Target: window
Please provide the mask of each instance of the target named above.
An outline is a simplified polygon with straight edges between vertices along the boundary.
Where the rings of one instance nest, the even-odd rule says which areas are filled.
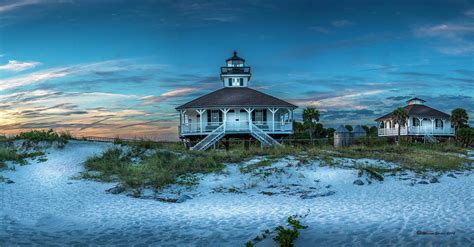
[[[232,86],[232,78],[229,78],[228,81],[228,86]]]
[[[219,124],[217,123],[222,122],[222,112],[219,110],[209,110],[208,113],[207,118],[208,116],[208,123],[215,124]]]
[[[240,80],[240,86],[241,86],[245,85],[243,83],[243,78],[239,78]]]
[[[435,127],[438,128],[443,128],[443,121],[440,119],[436,119],[435,122]]]
[[[420,121],[418,118],[413,118],[412,124],[414,127],[421,126]]]
[[[259,110],[254,110],[252,113],[252,121],[259,123],[259,122],[263,122],[267,121],[267,116],[266,109],[263,109]]]

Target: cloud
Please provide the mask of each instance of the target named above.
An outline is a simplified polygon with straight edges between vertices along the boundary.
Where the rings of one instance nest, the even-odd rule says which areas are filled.
[[[126,66],[119,63],[123,60],[110,60],[108,61],[100,62],[96,63],[84,64],[62,67],[58,67],[40,71],[20,76],[7,78],[0,80],[0,91],[30,85],[64,77],[72,75],[80,75],[92,73],[97,72],[110,72],[112,71],[123,70]]]
[[[331,24],[333,27],[340,28],[352,26],[356,23],[346,20],[334,20],[336,21],[332,21]]]
[[[38,4],[42,2],[43,1],[37,0],[22,0],[18,1],[1,5],[0,6],[0,13],[11,11],[21,7],[29,5]]]
[[[198,90],[197,88],[190,88],[186,87],[188,88],[181,88],[172,90],[164,93],[158,96],[152,96],[154,95],[146,96],[139,99],[143,101],[143,103],[139,105],[142,105],[140,106],[150,105],[152,104],[161,102],[171,98],[176,97],[187,95],[188,95]]]
[[[9,60],[7,64],[4,65],[0,65],[0,70],[13,71],[17,72],[20,71],[26,70],[41,65],[41,63],[39,62],[29,61],[31,62],[23,62],[15,60]]]
[[[420,72],[411,71],[408,71],[404,72],[391,72],[390,74],[406,76],[411,77],[431,77],[438,78],[442,76],[441,74],[430,73]]]
[[[465,14],[465,15],[469,17],[474,18],[474,9],[470,9],[466,11]]]
[[[308,28],[310,29],[310,30],[321,33],[329,33],[331,32],[327,29],[323,27],[319,26],[312,26]]]
[[[465,55],[474,52],[474,42],[469,38],[474,32],[474,23],[466,23],[456,24],[452,23],[450,24],[441,24],[432,26],[422,27],[415,30],[415,36],[423,38],[427,37],[430,38],[436,37],[444,41],[449,43],[440,45],[437,46],[437,50],[441,53],[451,55]]]
[[[331,96],[324,92],[323,95],[318,95],[322,99],[316,100],[307,99],[309,100],[292,101],[296,104],[302,106],[310,106],[315,107],[322,110],[335,109],[339,109],[343,108],[346,110],[360,110],[368,108],[368,106],[359,104],[359,99],[379,94],[386,92],[386,90],[371,90],[373,91],[357,92],[347,92],[343,95],[335,95]],[[317,95],[311,97],[318,97]]]
[[[422,27],[415,30],[416,35],[423,37],[431,37],[435,36],[442,37],[455,37],[469,33],[470,33],[474,32],[474,24],[442,24],[438,25],[425,27]]]

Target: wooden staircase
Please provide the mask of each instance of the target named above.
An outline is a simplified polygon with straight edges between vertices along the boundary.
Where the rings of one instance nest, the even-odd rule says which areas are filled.
[[[222,124],[194,146],[189,149],[193,150],[197,150],[202,151],[207,149],[213,145],[225,136],[226,131],[224,125]],[[260,142],[264,146],[281,146],[281,144],[254,124],[252,124],[252,128],[250,134]]]
[[[223,124],[222,124],[194,146],[189,149],[194,150],[206,150],[222,138],[225,134],[225,129]]]
[[[252,124],[252,128],[251,135],[262,143],[262,146],[281,146],[281,143],[280,143],[274,139],[269,135],[266,133],[261,129],[254,124]]]

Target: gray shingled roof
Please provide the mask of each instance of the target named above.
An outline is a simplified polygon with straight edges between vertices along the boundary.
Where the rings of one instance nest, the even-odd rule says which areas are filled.
[[[349,133],[349,130],[345,127],[342,125],[341,125],[334,131],[337,133]]]
[[[260,107],[279,107],[298,108],[294,105],[285,101],[269,95],[250,88],[244,87],[233,88],[227,87],[215,91],[200,97],[182,105],[176,108],[177,110],[189,108],[197,108],[220,107],[253,107],[251,106]]]
[[[355,133],[366,133],[366,132],[362,127],[361,125],[356,125],[353,130],[352,132]]]
[[[410,116],[428,117],[441,118],[447,119],[451,116],[450,115],[425,105],[418,104],[414,104],[412,105],[408,105],[403,108],[407,113]],[[393,117],[393,112],[391,112],[381,117],[376,119],[375,121],[379,121],[383,120],[390,119]]]

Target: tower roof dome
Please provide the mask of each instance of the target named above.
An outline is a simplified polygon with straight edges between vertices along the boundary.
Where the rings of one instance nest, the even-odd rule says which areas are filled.
[[[237,56],[237,51],[234,51],[233,56],[225,60],[227,61],[225,62],[232,61],[230,60],[235,61],[240,61],[245,62],[245,59],[241,58],[242,57]]]

